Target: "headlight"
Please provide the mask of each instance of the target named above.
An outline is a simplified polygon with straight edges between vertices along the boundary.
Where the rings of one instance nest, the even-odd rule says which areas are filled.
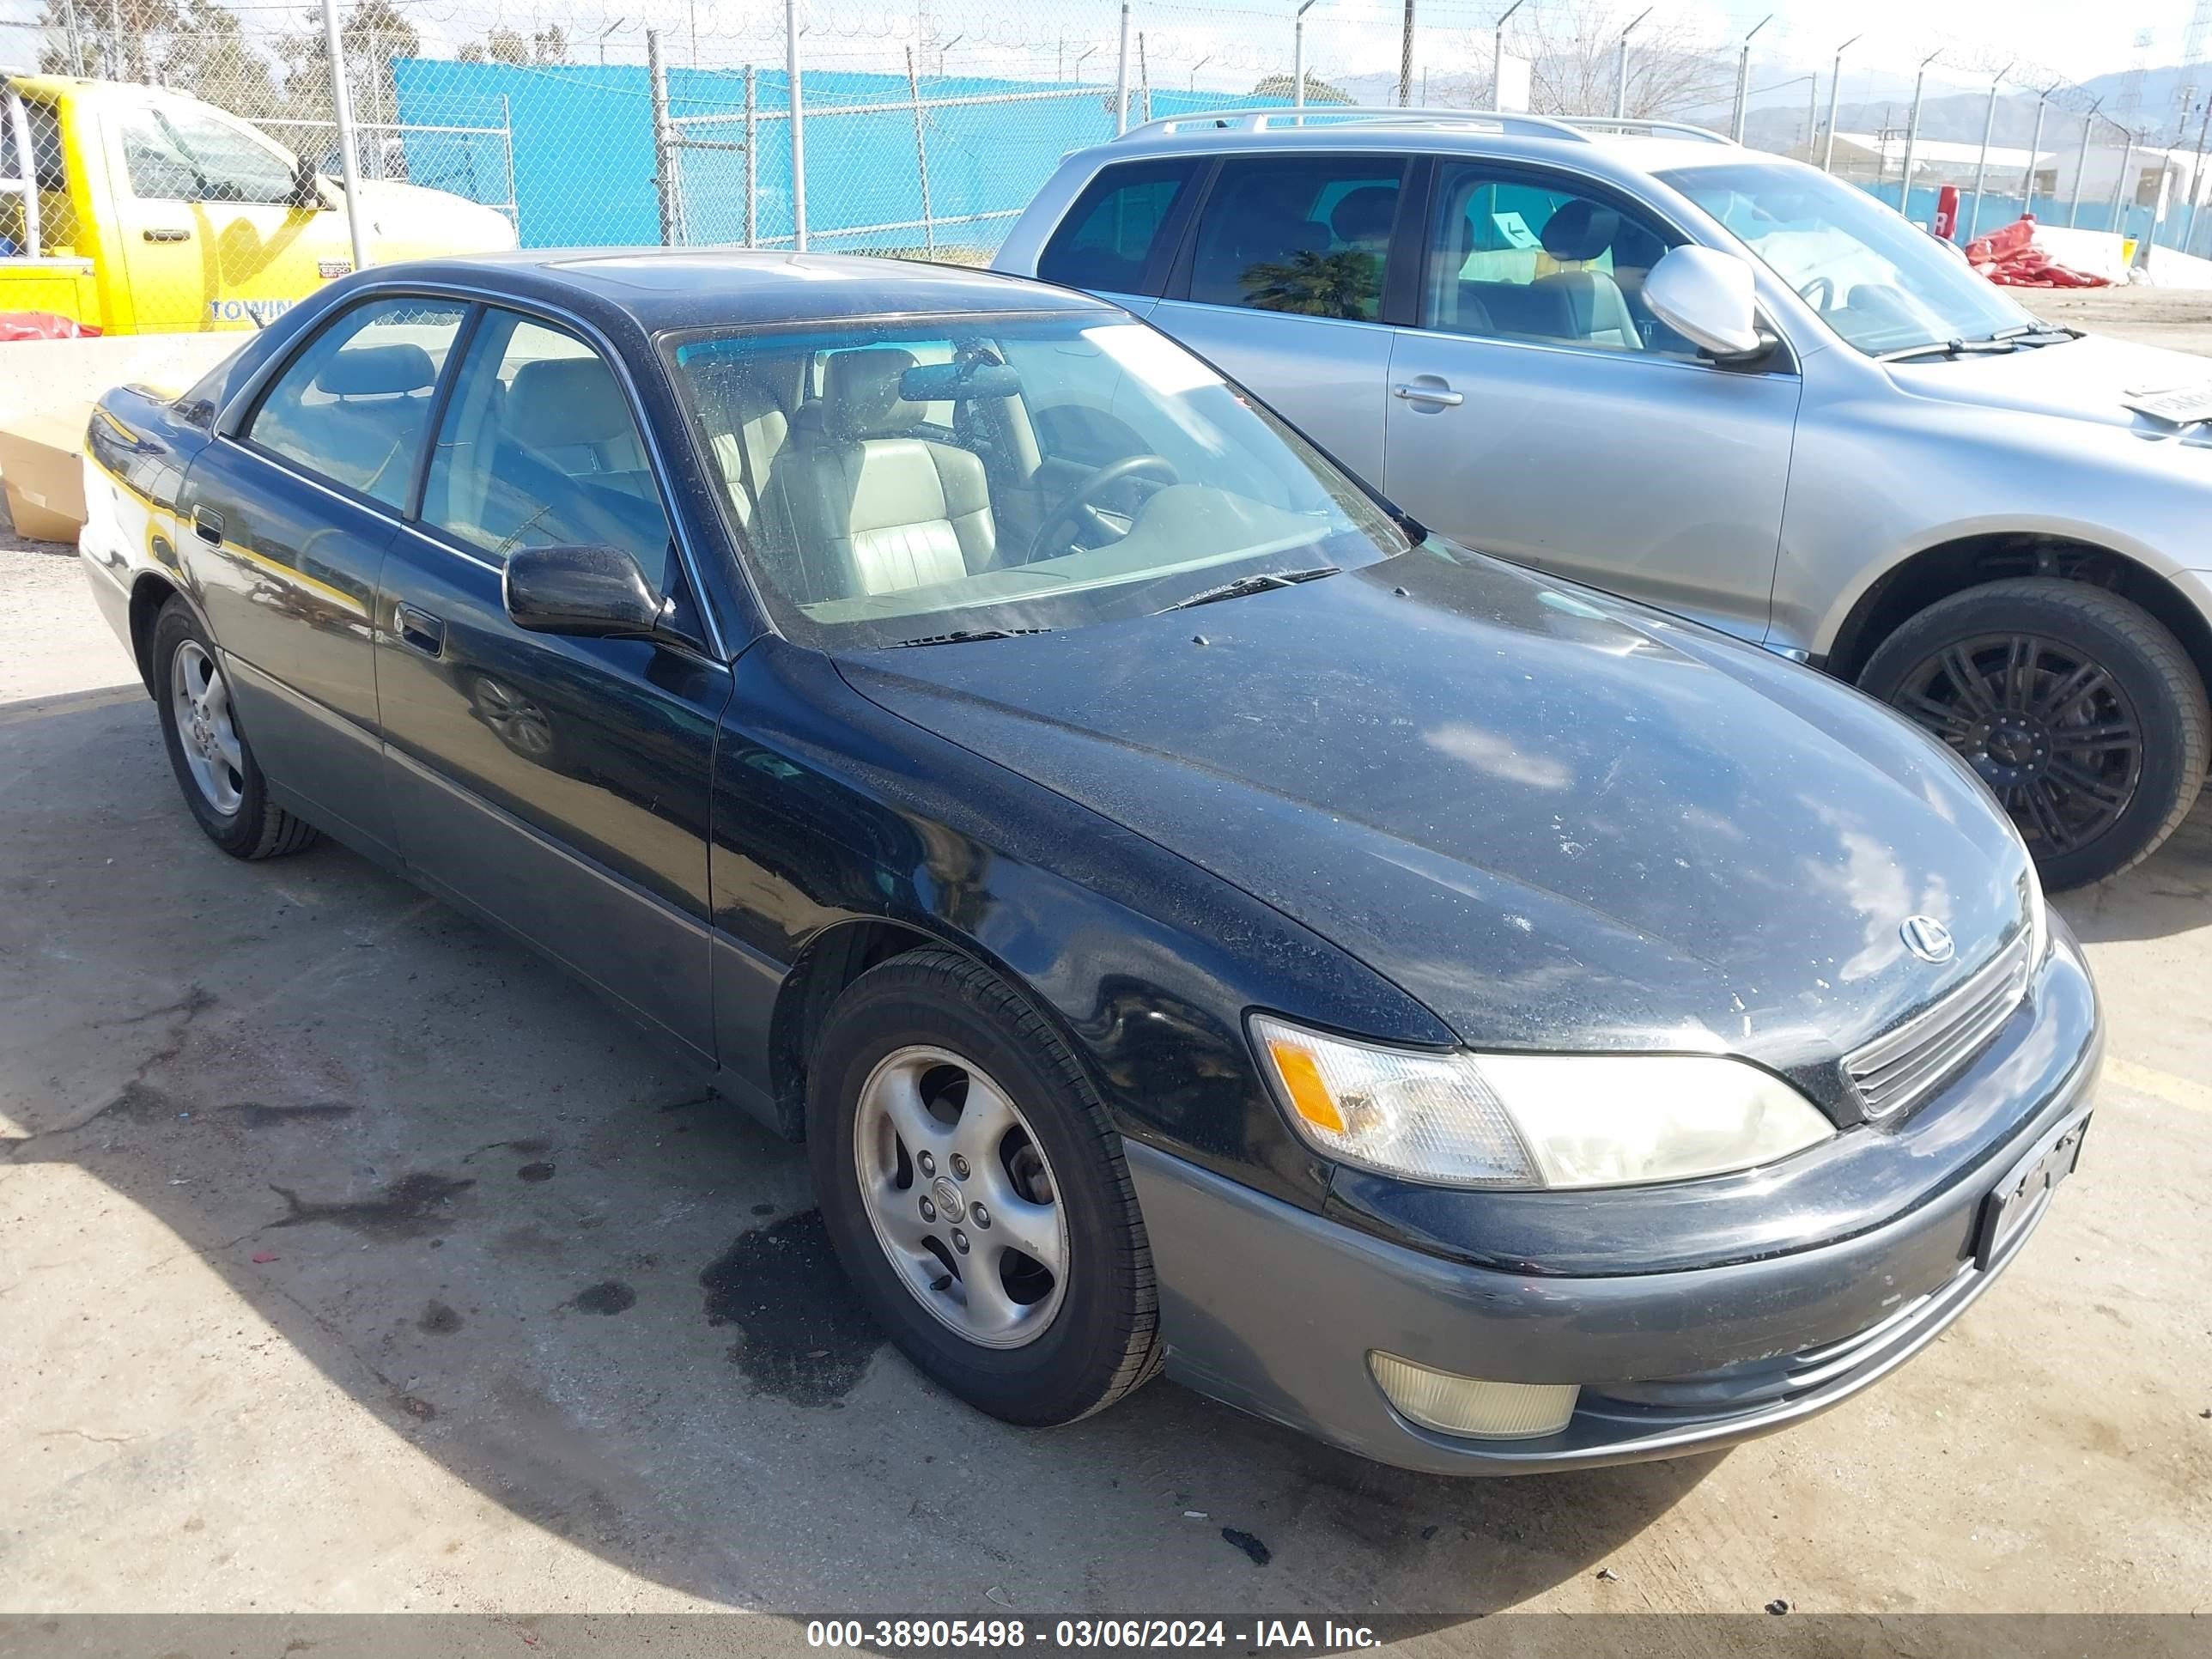
[[[1728,1057],[1686,1055],[1554,1055],[1421,1052],[1369,1044],[1310,1031],[1270,1017],[1253,1016],[1252,1035],[1297,1132],[1325,1156],[1384,1173],[1447,1186],[1481,1188],[1581,1188],[1657,1182],[1747,1169],[1802,1151],[1836,1133],[1833,1126],[1802,1093],[1753,1065]]]

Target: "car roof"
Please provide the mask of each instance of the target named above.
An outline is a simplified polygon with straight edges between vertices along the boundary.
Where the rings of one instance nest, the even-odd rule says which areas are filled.
[[[896,315],[1072,312],[1117,313],[1118,308],[1085,295],[983,269],[889,258],[764,251],[630,248],[541,249],[449,257],[374,267],[362,279],[380,283],[421,282],[449,283],[570,306],[605,321],[614,313],[649,332],[707,326],[760,325]]]
[[[1079,154],[1093,166],[1150,155],[1276,153],[1320,150],[1397,154],[1462,154],[1492,159],[1527,159],[1617,180],[1687,167],[1783,159],[1746,149],[1719,133],[1680,122],[1603,118],[1549,118],[1515,112],[1308,106],[1305,109],[1236,109],[1156,119]]]

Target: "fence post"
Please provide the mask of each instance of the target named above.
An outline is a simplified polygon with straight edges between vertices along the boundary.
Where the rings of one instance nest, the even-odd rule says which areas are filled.
[[[505,152],[507,187],[510,216],[517,237],[517,245],[520,246],[519,194],[517,191],[511,97],[502,93],[501,96]]]
[[[806,205],[804,148],[804,123],[797,0],[786,0],[785,13],[787,120],[790,131],[791,190],[794,252],[807,252]]]
[[[744,125],[745,155],[745,197],[744,217],[744,244],[748,250],[757,246],[757,115],[756,67],[749,62],[744,70]]]
[[[1986,107],[1984,129],[1975,177],[1973,198],[1963,241],[1971,242],[1975,234],[1984,189],[1989,151],[1993,136],[1995,112],[2003,76],[2013,66],[2008,64],[1992,81]]]
[[[933,225],[925,139],[924,118],[913,50],[909,46],[905,52],[916,154],[921,204],[926,251],[931,257],[934,256]]]
[[[2126,219],[2123,201],[2128,182],[2127,174],[2131,163],[2136,135],[2133,130],[2124,128],[2125,140],[2119,173],[2115,184],[2112,210],[2112,229],[2115,234],[2125,235]]]
[[[322,0],[329,72],[331,76],[335,119],[339,143],[343,181],[351,250],[356,270],[365,270],[369,265],[365,218],[362,210],[359,187],[359,168],[351,106],[336,0]]]
[[[1120,10],[1120,21],[1115,119],[1116,135],[1126,132],[1127,126],[1130,75],[1131,15],[1129,0],[1122,0]]]
[[[2072,198],[2069,204],[2067,223],[2069,228],[2076,227],[2079,210],[2084,191],[2087,157],[2092,132],[2098,109],[2101,103],[2100,99],[2084,117],[2081,137],[2077,152],[2077,161]]]
[[[657,198],[660,246],[677,246],[676,139],[670,121],[669,97],[659,29],[648,28],[646,33],[654,164],[653,179]]]
[[[1940,49],[1922,60],[1916,75],[1915,87],[1907,127],[1900,191],[1899,212],[1911,220],[1910,196],[1917,154],[1926,68],[1940,53]]]
[[[2181,250],[2187,254],[2193,241],[2198,209],[2203,198],[2204,162],[2209,127],[2212,127],[2212,94],[2205,98],[2200,120],[2200,130],[2191,174],[2191,196],[2188,216]]]
[[[1140,30],[1137,35],[1139,89],[1143,118],[1148,123],[1152,118],[1152,91],[1150,84],[1145,33]]]
[[[1832,69],[1831,97],[1828,109],[1826,135],[1821,165],[1824,173],[1832,173],[1833,153],[1840,85],[1841,64],[1844,52],[1861,37],[1855,36],[1837,47]]]
[[[2055,86],[2041,94],[2039,99],[2024,185],[2023,216],[2032,217],[2036,185],[2036,172],[2049,98],[2056,89]]]

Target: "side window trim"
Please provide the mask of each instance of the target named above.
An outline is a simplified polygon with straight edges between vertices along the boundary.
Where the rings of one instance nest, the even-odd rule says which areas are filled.
[[[424,440],[415,459],[404,505],[400,515],[404,522],[411,526],[419,523],[428,476],[439,434],[458,379],[467,362],[471,346],[488,307],[481,303],[470,303],[448,351],[432,398]]]
[[[1170,301],[1188,301],[1197,237],[1194,228],[1202,222],[1218,186],[1223,166],[1223,158],[1217,156],[1203,163],[1193,182],[1191,212],[1187,216],[1161,284],[1161,298]]]

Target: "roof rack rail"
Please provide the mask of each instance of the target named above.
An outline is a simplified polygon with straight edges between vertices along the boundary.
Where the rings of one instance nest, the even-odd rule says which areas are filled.
[[[1721,144],[1735,144],[1737,141],[1716,131],[1682,121],[1642,118],[1620,118],[1603,116],[1570,116],[1555,118],[1561,124],[1584,130],[1681,136]]]
[[[1195,130],[1267,131],[1277,127],[1296,128],[1310,125],[1462,125],[1483,131],[1589,140],[1571,120],[1516,112],[1445,108],[1309,105],[1302,106],[1245,107],[1215,110],[1158,118],[1132,127],[1111,142],[1121,143],[1142,136],[1160,136]]]

